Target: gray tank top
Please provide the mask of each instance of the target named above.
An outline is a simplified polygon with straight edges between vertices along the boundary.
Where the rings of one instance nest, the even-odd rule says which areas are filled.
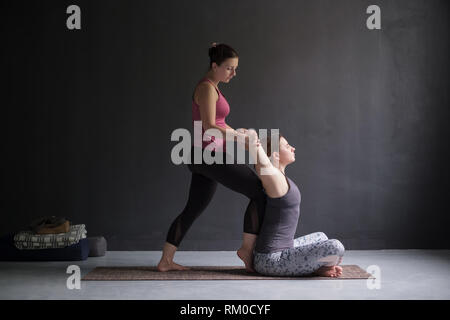
[[[287,248],[292,248],[299,217],[300,209],[301,195],[299,190],[295,183],[290,178],[286,177],[289,187],[288,191],[284,196],[277,198],[272,198],[267,196],[266,209],[262,227],[258,236],[255,248],[255,251],[261,253],[268,253],[280,251]]]

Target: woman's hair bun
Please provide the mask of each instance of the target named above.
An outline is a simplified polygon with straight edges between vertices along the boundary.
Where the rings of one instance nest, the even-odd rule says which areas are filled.
[[[208,50],[208,54],[210,58],[210,69],[211,67],[213,62],[214,62],[219,65],[225,60],[229,58],[239,57],[238,56],[237,52],[232,48],[229,45],[222,43],[213,42]]]

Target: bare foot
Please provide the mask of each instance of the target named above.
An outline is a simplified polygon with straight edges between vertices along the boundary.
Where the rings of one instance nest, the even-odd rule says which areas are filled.
[[[186,270],[190,270],[190,268],[188,267],[182,266],[171,261],[161,260],[158,265],[157,268],[159,271],[163,272],[175,270],[179,270],[181,271]]]
[[[340,277],[338,276],[342,275],[342,267],[338,266],[323,266],[317,270],[314,274],[315,275],[326,277]]]
[[[237,252],[238,257],[244,262],[246,271],[249,272],[255,272],[255,270],[253,268],[253,255],[252,251],[249,251],[242,248],[240,248]]]

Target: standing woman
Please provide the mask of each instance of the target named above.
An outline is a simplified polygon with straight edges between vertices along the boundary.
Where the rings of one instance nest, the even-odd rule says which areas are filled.
[[[266,197],[260,179],[246,164],[226,164],[226,140],[212,136],[208,141],[204,141],[199,145],[191,145],[191,162],[188,167],[192,174],[188,200],[184,209],[175,219],[169,228],[161,259],[157,267],[159,271],[180,270],[190,269],[173,262],[174,255],[183,238],[194,221],[207,207],[214,195],[218,183],[249,198],[249,203],[244,214],[243,243],[237,254],[243,261],[247,271],[253,272],[253,251],[265,211]],[[210,63],[208,71],[197,85],[194,91],[192,105],[192,121],[202,121],[202,136],[205,131],[211,128],[217,129],[222,133],[222,137],[229,137],[236,142],[242,136],[245,140],[245,147],[248,151],[248,136],[243,133],[245,129],[235,130],[227,124],[225,120],[230,111],[230,106],[218,87],[220,82],[228,83],[235,76],[238,65],[238,53],[228,45],[213,43],[209,50]],[[199,148],[202,154],[206,147],[210,150],[213,157],[219,157],[223,160],[221,164],[216,163],[210,164],[202,163],[194,164],[193,157],[195,148]]]

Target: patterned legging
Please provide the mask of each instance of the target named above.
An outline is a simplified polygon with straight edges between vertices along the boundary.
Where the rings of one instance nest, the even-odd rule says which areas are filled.
[[[310,275],[323,266],[332,266],[340,264],[344,255],[345,250],[343,244],[338,240],[334,239],[330,239],[322,232],[317,232],[294,239],[294,247],[277,252],[271,253],[262,253],[254,252],[254,269],[259,273],[271,276],[303,276]]]

